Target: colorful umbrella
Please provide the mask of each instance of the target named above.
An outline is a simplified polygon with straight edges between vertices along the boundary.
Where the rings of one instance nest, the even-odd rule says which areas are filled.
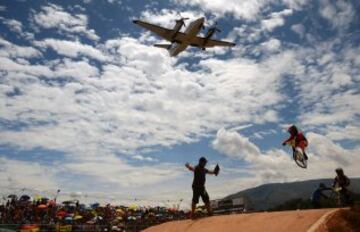
[[[116,211],[117,215],[121,216],[125,215],[125,214],[124,210],[120,209],[117,209]]]
[[[46,209],[47,207],[47,205],[43,204],[41,204],[37,207],[40,209]]]
[[[79,220],[83,218],[83,216],[79,215],[78,215],[74,217],[74,220]]]
[[[38,225],[32,224],[27,224],[20,227],[20,232],[36,232],[40,231],[40,229]]]
[[[18,197],[14,194],[10,194],[9,196],[8,194],[8,198],[14,199]]]
[[[58,212],[57,212],[56,216],[61,218],[65,217],[66,213],[65,211],[60,211]]]
[[[67,205],[73,204],[76,202],[72,201],[63,201],[62,204]]]
[[[101,205],[98,203],[94,203],[90,205],[92,209],[93,208],[94,209],[99,207]]]
[[[129,210],[137,210],[138,206],[134,204],[129,206]]]
[[[33,200],[36,201],[37,201],[43,198],[38,194],[37,194],[33,196]]]
[[[20,201],[26,201],[30,200],[30,196],[26,195],[22,195],[20,198]]]

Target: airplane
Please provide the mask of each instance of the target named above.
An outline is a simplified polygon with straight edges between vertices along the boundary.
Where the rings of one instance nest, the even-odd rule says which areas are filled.
[[[169,44],[154,44],[155,47],[164,48],[168,50],[170,56],[174,57],[183,51],[189,46],[197,47],[203,50],[209,47],[221,46],[230,47],[235,46],[235,43],[211,39],[215,32],[220,32],[220,30],[216,28],[216,25],[208,30],[205,37],[197,36],[200,30],[204,28],[204,24],[205,18],[201,17],[192,22],[186,29],[184,32],[180,32],[181,28],[186,24],[183,22],[189,18],[183,18],[176,20],[176,24],[173,29],[164,28],[150,23],[139,20],[133,20],[133,24],[134,23],[146,29],[151,31],[166,40],[172,42]]]

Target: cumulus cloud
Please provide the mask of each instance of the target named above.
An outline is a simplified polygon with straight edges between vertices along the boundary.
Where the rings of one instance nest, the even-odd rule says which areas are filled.
[[[4,22],[9,28],[9,29],[14,31],[18,33],[22,33],[22,23],[20,21],[13,19],[7,19],[9,20],[4,20]]]
[[[41,12],[33,12],[33,19],[37,26],[42,28],[49,29],[54,28],[62,32],[72,33],[85,35],[88,38],[95,41],[99,39],[94,30],[92,29],[88,29],[88,17],[83,14],[72,14],[64,10],[61,6],[53,4],[49,4],[46,6],[41,7]]]
[[[281,46],[281,41],[277,39],[273,38],[269,40],[265,42],[264,42],[261,44],[262,48],[266,50],[267,51],[274,52],[279,50]]]
[[[257,0],[256,1],[250,0],[240,1],[233,0],[229,1],[225,4],[220,0],[209,1],[203,0],[187,0],[183,1],[176,1],[181,4],[186,4],[190,5],[197,6],[202,9],[209,11],[218,16],[224,15],[227,13],[232,13],[235,17],[244,19],[250,21],[255,21],[263,7],[270,3],[269,1]]]
[[[246,161],[250,166],[245,166],[248,177],[243,179],[252,182],[252,184],[257,183],[279,182],[300,180],[309,179],[313,179],[319,176],[323,176],[331,177],[336,167],[343,167],[346,172],[349,176],[358,176],[357,163],[360,159],[359,155],[360,149],[349,150],[344,148],[323,135],[311,132],[306,134],[309,141],[308,153],[309,155],[309,164],[306,172],[296,166],[292,160],[290,152],[285,152],[284,150],[276,149],[269,150],[265,152],[260,151],[257,145],[252,142],[245,136],[237,132],[231,131],[224,129],[220,129],[212,143],[213,148],[222,154],[234,159],[240,159]],[[238,181],[242,181],[240,178]]]
[[[293,12],[293,10],[291,9],[285,9],[285,10],[278,12],[274,12],[270,14],[269,18],[265,19],[261,21],[262,29],[264,30],[271,31],[278,27],[283,26],[285,23],[284,17],[291,15]]]
[[[285,162],[288,162],[289,160],[288,156],[283,152],[279,150],[275,151],[270,151],[266,154],[262,154],[259,148],[246,137],[235,131],[231,131],[223,129],[220,129],[217,133],[215,138],[212,143],[213,148],[217,150],[221,153],[234,158],[241,159],[248,162],[253,165],[257,166],[258,165],[263,166],[272,165],[280,165]]]
[[[174,27],[176,23],[175,21],[181,17],[188,18],[189,18],[189,21],[184,22],[187,24],[186,22],[191,22],[191,21],[204,16],[205,15],[201,12],[193,11],[185,11],[181,12],[181,15],[179,15],[179,12],[173,10],[167,9],[161,9],[160,11],[156,11],[148,10],[142,12],[140,18],[146,21],[148,21],[152,23],[157,24],[170,29]]]
[[[104,61],[107,59],[105,55],[99,50],[90,45],[80,43],[79,41],[58,40],[56,39],[44,39],[46,40],[39,41],[35,41],[34,43],[37,47],[42,48],[46,48],[50,47],[51,48],[56,52],[61,55],[64,55],[70,57],[77,57],[80,55],[84,55],[96,60]]]
[[[34,47],[20,46],[12,43],[0,37],[0,44],[1,48],[0,52],[0,56],[6,57],[21,58],[32,58],[41,56],[41,52],[35,48]]]
[[[301,24],[295,24],[291,26],[291,29],[296,33],[302,38],[304,37],[305,33],[305,27]]]
[[[9,159],[4,157],[0,157],[0,186],[2,189],[13,190],[18,188],[39,189],[48,189],[57,188],[57,184],[54,175],[53,168],[47,167],[33,161],[21,161]]]
[[[331,23],[333,27],[338,29],[341,30],[346,30],[355,17],[355,13],[354,8],[351,2],[341,1],[337,1],[324,0],[320,1],[321,6],[319,7],[320,15]]]
[[[336,126],[330,126],[327,128],[326,129],[327,133],[326,137],[336,141],[337,140],[343,140],[347,139],[354,140],[360,140],[360,129],[359,131],[360,125],[356,124],[349,124],[344,127]]]

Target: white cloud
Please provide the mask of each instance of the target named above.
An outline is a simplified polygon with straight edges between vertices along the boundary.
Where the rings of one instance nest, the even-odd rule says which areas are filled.
[[[84,55],[97,60],[103,61],[107,60],[106,56],[99,50],[90,45],[80,43],[79,41],[74,41],[51,39],[53,38],[49,39],[47,39],[40,41],[33,42],[37,47],[44,48],[50,47],[51,48],[56,52],[61,55],[64,55],[70,57],[77,57],[81,55]]]
[[[160,11],[156,11],[148,10],[142,12],[140,17],[141,19],[152,23],[157,24],[170,29],[174,27],[176,23],[175,21],[181,17],[188,18],[190,19],[184,22],[187,26],[191,21],[204,16],[205,15],[201,12],[193,11],[182,11],[180,16],[178,11],[167,9],[161,9]]]
[[[271,13],[269,18],[261,21],[262,28],[263,30],[272,31],[276,28],[284,25],[285,23],[285,19],[283,18],[290,15],[294,12],[293,11],[292,9],[286,9],[284,10],[279,12],[275,12]]]
[[[305,27],[301,24],[295,24],[291,26],[291,29],[301,37],[299,38],[303,38],[305,34]]]
[[[309,141],[308,151],[309,161],[308,168],[304,170],[296,166],[291,157],[291,152],[285,152],[279,149],[269,150],[263,153],[259,148],[246,137],[237,132],[220,129],[212,143],[214,148],[222,154],[234,159],[240,159],[248,162],[250,166],[245,166],[247,177],[242,177],[241,180],[250,182],[253,187],[255,183],[259,184],[271,182],[279,182],[312,179],[319,177],[333,177],[335,168],[339,167],[343,167],[347,175],[357,177],[359,174],[357,164],[360,160],[360,150],[356,149],[352,150],[348,150],[344,148],[322,135],[314,133],[307,133],[306,135]],[[229,185],[233,182],[237,181],[234,179],[229,181]]]
[[[346,30],[347,28],[353,20],[355,16],[356,12],[355,13],[354,8],[351,2],[341,1],[337,1],[333,2],[328,0],[322,0],[320,1],[320,5],[319,12],[320,10],[320,15],[331,23],[333,27],[338,29],[341,30]]]
[[[21,161],[9,159],[4,157],[0,157],[0,185],[1,189],[14,189],[18,188],[41,189],[46,189],[57,188],[57,182],[56,184],[53,168],[43,166],[38,163],[34,161]]]
[[[41,52],[38,50],[32,47],[30,47],[20,46],[12,43],[0,37],[0,44],[2,47],[2,49],[0,51],[0,56],[6,57],[23,58],[32,58],[41,56]]]
[[[9,29],[14,31],[18,33],[22,33],[22,23],[20,21],[13,19],[8,19],[3,21],[5,25],[6,24],[9,28]]]
[[[181,1],[177,0],[177,2],[181,4],[185,4],[194,6],[198,6],[199,8],[210,12],[218,16],[223,16],[227,13],[231,13],[237,18],[241,18],[250,21],[256,20],[260,12],[267,4],[271,3],[271,1],[257,0],[246,0],[242,1],[232,0],[226,2],[225,5],[223,1],[219,0],[208,1],[204,0],[189,0]]]
[[[14,19],[8,19],[1,17],[0,18],[2,21],[9,29],[17,34],[17,36],[21,37],[27,40],[33,40],[34,38],[34,34],[29,32],[27,32],[23,30],[23,26],[22,22],[19,21]]]
[[[0,194],[13,193],[23,194],[24,193],[32,195],[39,194],[51,197],[57,189],[61,189],[60,200],[75,199],[81,199],[81,201],[87,203],[97,201],[104,202],[115,201],[109,199],[109,195],[115,195],[117,201],[123,203],[133,201],[135,197],[145,198],[141,201],[152,199],[152,204],[161,202],[161,198],[157,199],[159,192],[155,192],[150,195],[145,194],[141,194],[147,186],[160,186],[157,190],[164,191],[161,186],[164,183],[177,179],[183,175],[185,169],[175,166],[167,164],[162,164],[151,166],[132,167],[114,156],[106,156],[99,159],[95,157],[85,160],[77,160],[77,162],[54,162],[50,164],[44,164],[34,161],[23,161],[4,157],[0,157],[0,186],[2,190]],[[168,196],[167,199],[180,199],[176,193],[172,196]],[[93,182],[96,182],[98,187],[94,189]],[[74,179],[80,180],[81,177],[81,181],[74,181]]]
[[[123,2],[120,0],[107,0],[108,3],[113,4],[119,4],[119,5]]]
[[[261,45],[264,50],[265,48],[265,51],[275,52],[279,50],[281,46],[281,41],[277,39],[273,38],[271,38],[271,39],[267,41],[262,43]]]
[[[332,140],[342,140],[346,139],[355,140],[360,140],[360,125],[356,124],[349,124],[344,127],[334,126],[330,126],[326,128],[327,133],[326,136]]]
[[[5,78],[12,87],[15,83],[23,93],[22,97],[8,99],[9,106],[2,102],[5,110],[2,116],[12,120],[29,121],[51,121],[45,125],[33,125],[23,132],[3,131],[3,142],[15,143],[29,149],[37,146],[69,152],[87,153],[90,149],[101,152],[101,147],[115,148],[123,153],[131,153],[139,149],[159,145],[168,146],[178,143],[195,141],[222,126],[228,126],[251,122],[261,123],[278,121],[279,117],[272,107],[284,99],[278,91],[281,86],[281,76],[292,71],[288,65],[274,65],[278,59],[286,60],[288,64],[294,61],[293,53],[282,53],[275,57],[269,58],[260,63],[253,62],[245,59],[233,59],[226,61],[208,59],[200,62],[201,72],[191,72],[174,64],[174,60],[161,50],[140,44],[134,38],[124,37],[120,39],[109,41],[105,46],[113,64],[103,64],[100,71],[86,60],[76,62],[69,59],[58,60],[45,65],[23,65],[10,60],[4,60],[2,69],[12,73]],[[15,72],[25,75],[45,75],[57,84],[50,86],[39,80],[23,83],[9,78]],[[54,46],[59,53],[66,53],[70,56],[76,56],[81,52],[95,58],[99,58],[92,49],[65,49],[67,42],[61,41],[58,46]],[[58,40],[45,40],[36,43],[54,45]],[[68,78],[66,83],[57,83],[58,78]],[[28,140],[35,135],[36,139]]]
[[[241,135],[235,131],[228,131],[224,129],[220,129],[217,133],[216,138],[212,144],[215,149],[220,152],[229,156],[246,160],[251,160],[255,157],[260,155],[260,151],[257,146],[250,142],[249,139]]]
[[[34,13],[33,18],[34,22],[40,27],[48,29],[55,28],[63,32],[79,34],[85,35],[86,37],[95,41],[99,39],[94,30],[92,29],[88,29],[88,19],[86,15],[82,14],[71,14],[67,12],[60,6],[54,4],[50,4],[42,7],[40,12]]]
[[[292,9],[297,10],[302,10],[304,7],[305,6],[309,4],[309,0],[283,0],[282,2]]]

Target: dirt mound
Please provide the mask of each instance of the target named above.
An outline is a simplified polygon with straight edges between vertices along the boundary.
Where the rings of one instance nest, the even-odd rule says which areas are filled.
[[[220,231],[235,232],[241,231],[254,232],[272,231],[281,232],[286,232],[290,231],[295,232],[302,232],[306,231],[325,214],[331,211],[333,209],[322,209],[318,210],[310,210],[292,211],[272,212],[256,213],[220,216],[216,216],[195,220],[187,220],[170,222],[149,228],[144,232],[216,232]]]
[[[320,231],[321,232],[336,232],[334,231],[341,232],[359,232],[360,230],[360,209],[359,211],[347,209],[343,209],[338,211],[327,220],[326,226],[324,230]]]

